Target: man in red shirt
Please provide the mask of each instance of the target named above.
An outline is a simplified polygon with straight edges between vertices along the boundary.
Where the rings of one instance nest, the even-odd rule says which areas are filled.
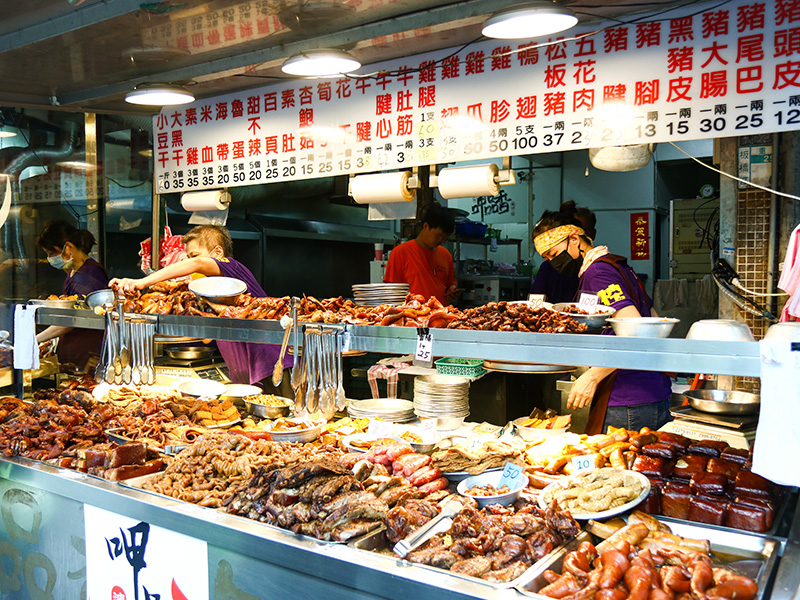
[[[451,305],[450,298],[456,289],[453,258],[448,250],[440,245],[455,229],[454,217],[447,209],[438,204],[433,204],[428,209],[423,220],[422,229],[416,238],[397,246],[390,254],[384,279],[385,283],[409,283],[409,293],[423,295],[426,299],[435,295],[443,305]]]

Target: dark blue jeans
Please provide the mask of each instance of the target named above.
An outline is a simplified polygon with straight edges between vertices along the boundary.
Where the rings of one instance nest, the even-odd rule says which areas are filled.
[[[637,431],[646,426],[655,431],[671,420],[670,411],[670,399],[659,402],[638,405],[622,406],[608,406],[602,430],[607,433],[609,426],[624,428],[628,430]]]

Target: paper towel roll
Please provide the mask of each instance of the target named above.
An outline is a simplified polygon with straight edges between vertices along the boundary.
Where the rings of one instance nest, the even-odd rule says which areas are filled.
[[[230,202],[230,194],[222,190],[205,190],[207,191],[188,192],[182,195],[181,200],[181,206],[188,212],[215,210],[225,210],[228,206]]]
[[[399,172],[355,176],[351,181],[350,194],[357,203],[364,204],[410,201],[415,198],[415,190],[409,189],[408,182],[411,174],[409,170]]]
[[[438,186],[441,196],[446,199],[482,196],[494,196],[500,192],[500,185],[495,179],[498,175],[498,167],[494,164],[447,168],[440,170],[438,177]]]

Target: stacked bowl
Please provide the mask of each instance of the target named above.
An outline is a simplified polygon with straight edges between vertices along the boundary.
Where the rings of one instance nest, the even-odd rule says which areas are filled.
[[[450,430],[459,428],[469,413],[469,380],[462,377],[434,375],[416,377],[414,384],[414,413],[422,419],[436,419],[438,430]]]
[[[368,418],[372,419],[377,418],[389,422],[404,423],[414,420],[414,406],[411,401],[393,398],[385,398],[381,399],[351,400],[348,406],[348,415],[352,418]]]
[[[376,283],[374,284],[356,284],[352,285],[355,304],[362,306],[378,306],[382,304],[400,305],[404,303],[409,287],[409,283]]]

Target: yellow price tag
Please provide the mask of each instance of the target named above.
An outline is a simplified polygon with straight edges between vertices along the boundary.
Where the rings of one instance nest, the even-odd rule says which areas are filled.
[[[435,137],[438,137],[439,131],[439,125],[438,121],[426,121],[419,124],[418,129],[418,139],[423,139]]]
[[[429,147],[421,148],[417,148],[417,161],[435,161],[437,156],[437,149],[434,145]]]

